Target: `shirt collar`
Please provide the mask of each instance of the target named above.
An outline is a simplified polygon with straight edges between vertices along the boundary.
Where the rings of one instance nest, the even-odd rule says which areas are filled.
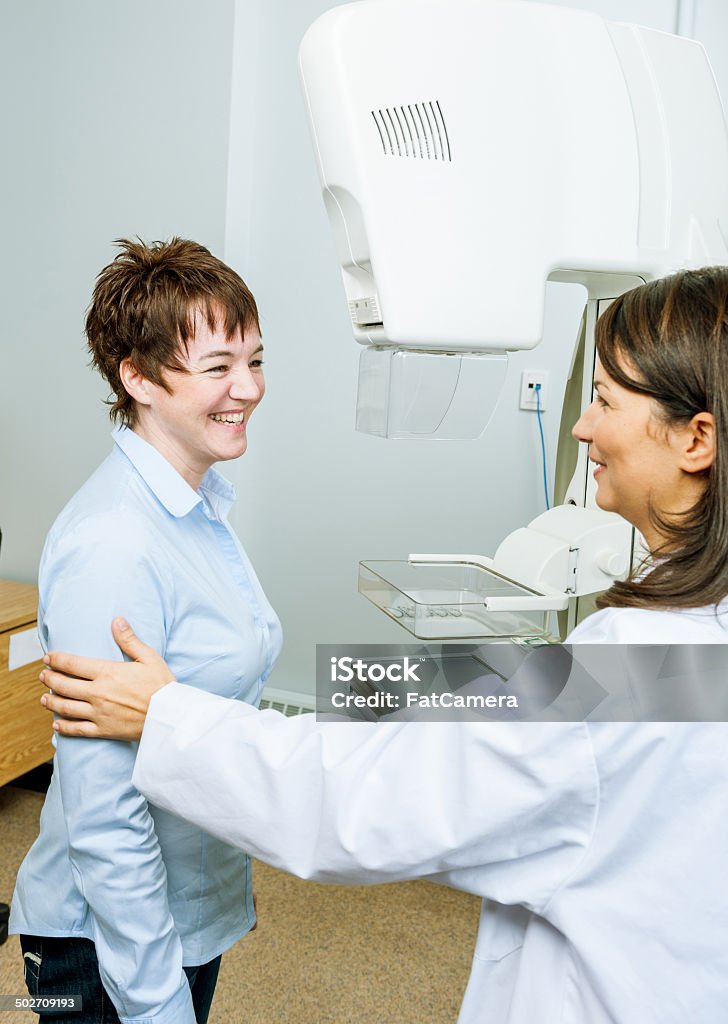
[[[112,438],[131,463],[153,493],[170,514],[178,518],[185,516],[196,506],[206,500],[216,517],[222,519],[226,517],[235,499],[235,491],[231,483],[211,467],[202,479],[199,493],[192,488],[159,451],[129,428],[122,426],[112,430]]]

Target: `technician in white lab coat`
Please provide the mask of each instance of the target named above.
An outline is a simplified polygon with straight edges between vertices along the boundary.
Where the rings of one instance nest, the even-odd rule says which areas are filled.
[[[146,798],[277,867],[317,881],[363,883],[427,877],[479,895],[484,901],[472,972],[461,1011],[460,1024],[708,1024],[728,1020],[728,759],[728,731],[723,723],[461,723],[317,724],[312,715],[286,720],[173,682],[164,661],[116,623],[117,641],[138,663],[122,664],[51,654],[50,668],[95,681],[91,684],[46,670],[47,706],[64,717],[53,724],[62,734],[140,739],[134,781]],[[573,430],[590,448],[601,507],[621,513],[641,531],[652,553],[648,567],[606,592],[599,610],[570,635],[571,643],[728,643],[728,267],[686,272],[640,287],[616,300],[597,323],[596,397]]]

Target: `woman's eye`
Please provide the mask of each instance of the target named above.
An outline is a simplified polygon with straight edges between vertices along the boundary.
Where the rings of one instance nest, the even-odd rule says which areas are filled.
[[[226,364],[213,367],[210,368],[205,372],[210,373],[221,374],[227,372],[229,368]]]
[[[601,396],[597,394],[596,396],[596,400],[600,407],[608,407],[608,404],[605,399]]]
[[[264,361],[261,359],[255,359],[250,362],[250,367],[254,369],[260,368],[264,365]]]

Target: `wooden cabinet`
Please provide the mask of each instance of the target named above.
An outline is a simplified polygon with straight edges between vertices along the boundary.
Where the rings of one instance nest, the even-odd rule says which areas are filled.
[[[45,689],[37,677],[44,666],[41,660],[34,660],[15,668],[9,668],[10,659],[22,662],[25,657],[17,652],[27,647],[27,642],[36,626],[37,603],[38,595],[36,587],[11,581],[0,580],[0,786],[52,758],[54,751],[51,743],[52,729],[52,715],[41,707],[39,700]]]

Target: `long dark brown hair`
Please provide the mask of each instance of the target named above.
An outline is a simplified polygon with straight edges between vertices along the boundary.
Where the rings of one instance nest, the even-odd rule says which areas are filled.
[[[617,298],[596,323],[596,343],[600,361],[609,375],[621,386],[654,399],[657,417],[668,428],[687,424],[700,412],[712,413],[715,423],[715,454],[712,466],[704,472],[705,485],[698,502],[679,516],[666,516],[656,507],[649,508],[651,520],[665,542],[652,552],[648,566],[636,571],[625,581],[616,583],[597,601],[598,607],[640,607],[685,608],[715,605],[728,595],[728,267],[712,267],[681,272],[639,287]]]

